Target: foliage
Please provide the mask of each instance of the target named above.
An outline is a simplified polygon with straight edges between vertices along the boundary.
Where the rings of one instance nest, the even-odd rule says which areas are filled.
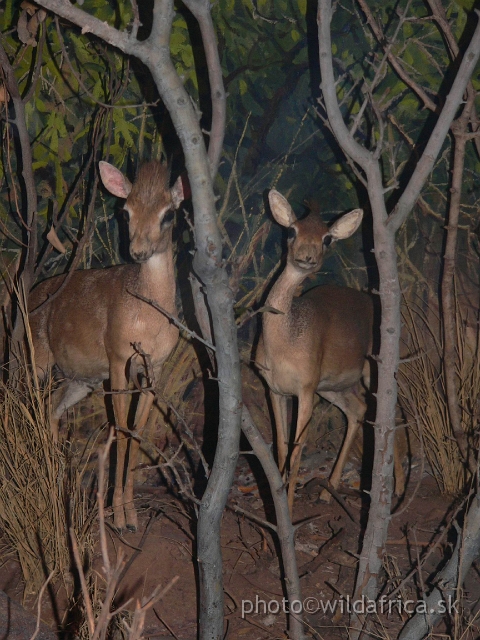
[[[113,52],[97,40],[83,35],[69,24],[56,23],[52,16],[36,22],[27,35],[15,26],[25,20],[33,21],[40,14],[32,4],[8,1],[3,9],[3,23],[6,28],[2,41],[12,64],[22,96],[31,96],[25,103],[27,124],[32,145],[33,165],[38,192],[38,215],[41,232],[63,218],[65,223],[59,234],[67,247],[67,261],[55,254],[43,266],[43,276],[58,267],[64,269],[82,232],[93,184],[93,166],[99,159],[109,157],[116,166],[122,167],[142,157],[159,156],[163,150],[162,133],[156,129],[155,121],[164,116],[151,80],[147,76],[145,70],[137,67],[118,52]],[[4,249],[18,250],[22,240],[21,227],[18,223],[19,186],[16,177],[15,135],[7,126],[9,111],[5,105],[5,93],[2,93],[3,158],[0,168],[0,219],[10,232],[3,242]],[[119,261],[117,229],[111,210],[102,197],[97,200],[94,232],[82,259],[84,266],[113,263]],[[174,42],[179,52],[176,62],[178,71],[194,86],[196,80],[192,60],[182,53],[181,43],[188,37],[186,23],[180,16],[176,23]],[[128,25],[131,19],[129,3],[119,3],[115,13],[109,4],[90,1],[84,6],[103,20],[114,20],[120,25]]]
[[[122,247],[114,202],[97,187],[96,163],[105,157],[132,175],[139,160],[166,154],[175,173],[184,169],[170,121],[144,68],[89,35],[40,12],[33,5],[7,0],[2,7],[3,42],[24,100],[38,197],[38,247],[37,280],[72,265],[86,267],[112,264],[128,257]],[[300,215],[305,198],[317,201],[327,220],[352,207],[367,205],[360,178],[341,156],[323,115],[320,99],[315,7],[304,0],[226,0],[215,5],[214,16],[229,99],[224,161],[217,184],[221,196],[219,215],[240,314],[259,300],[280,256],[280,229],[270,232],[261,198],[265,189],[275,186],[287,195]],[[409,86],[390,67],[362,12],[360,0],[338,2],[331,29],[339,94],[345,119],[367,146],[383,143],[381,158],[385,185],[391,189],[389,208],[393,210],[400,187],[406,183],[436,120]],[[394,57],[440,109],[456,63],[425,3],[372,0],[369,6]],[[415,212],[400,232],[399,254],[406,297],[414,298],[418,306],[437,303],[436,291],[441,267],[451,165],[451,140],[447,142]],[[1,249],[14,253],[20,251],[23,243],[21,165],[18,159],[18,133],[8,120],[12,117],[4,84],[0,86],[2,149],[0,204]],[[209,127],[207,67],[198,47],[199,33],[183,5],[178,5],[171,42],[174,61],[196,103],[205,130]],[[469,144],[466,159],[458,266],[466,294],[478,285],[478,254],[477,247],[479,187],[477,177],[480,167],[477,150]],[[332,279],[376,288],[376,271],[369,252],[372,247],[371,222],[367,212],[363,238],[358,233],[324,264]],[[443,387],[430,384],[439,377],[440,348],[431,361],[424,356],[410,388],[410,417],[415,418],[421,390],[435,391],[427,398],[448,428]],[[132,3],[121,0],[115,3],[85,0],[84,10],[123,29],[132,24]],[[460,46],[469,39],[471,0],[444,3],[449,24]],[[430,437],[445,444],[445,459],[452,462],[448,483],[438,470],[444,490],[454,490],[463,483],[462,469],[452,452],[453,442],[448,429]],[[182,273],[192,247],[188,229],[180,224],[177,262]],[[470,389],[477,389],[477,367],[472,364],[464,378],[462,405],[474,415],[477,407],[469,407]],[[67,248],[65,257],[52,251],[45,236],[52,225]],[[140,38],[148,33],[148,15],[141,15]],[[5,389],[4,412],[12,413],[10,397]],[[39,457],[38,451],[28,449],[24,459]],[[31,572],[37,582],[41,573],[36,565]],[[468,353],[470,346],[460,342],[458,349]],[[467,317],[460,299],[459,317]],[[430,461],[433,468],[440,458],[439,454]],[[29,413],[25,424],[36,421]],[[6,466],[3,475],[7,477],[12,473]]]
[[[318,75],[315,6],[302,0],[229,0],[213,7],[228,98],[228,125],[226,135],[225,158],[217,188],[228,195],[226,233],[232,246],[237,244],[237,257],[245,251],[250,237],[260,226],[261,203],[259,197],[263,190],[276,184],[281,191],[292,191],[291,198],[298,212],[304,199],[316,199],[327,218],[363,202],[365,197],[316,113],[320,79]],[[93,169],[81,174],[92,153],[96,160],[110,156],[115,165],[134,169],[139,158],[166,153],[178,171],[181,166],[168,121],[144,68],[69,25],[60,23],[58,29],[49,15],[33,35],[39,46],[24,43],[16,27],[26,9],[29,20],[36,16],[30,4],[7,1],[3,10],[4,45],[12,61],[23,95],[34,90],[26,105],[39,198],[39,219],[42,231],[65,213],[65,224],[60,234],[67,247],[67,260],[55,255],[48,258],[40,277],[66,265],[79,235],[92,189]],[[413,0],[399,32],[395,1],[370,3],[374,18],[385,27],[385,37],[395,39],[391,48],[411,75],[440,105],[445,89],[445,72],[451,65],[449,54],[424,2]],[[384,63],[374,102],[385,122],[383,163],[386,184],[394,185],[401,169],[409,168],[431,127],[431,116],[398,76]],[[366,96],[382,54],[357,3],[351,0],[338,7],[331,27],[336,69],[345,114],[352,123]],[[447,149],[437,166],[424,199],[432,213],[418,216],[405,231],[409,237],[417,225],[421,228],[407,256],[422,271],[424,261],[440,253],[443,236],[439,224],[445,210],[449,166]],[[175,63],[208,123],[206,66],[198,51],[198,32],[183,5],[179,5],[170,42]],[[97,199],[94,231],[82,258],[84,266],[113,263],[127,256],[118,254],[117,225],[112,213],[111,200]],[[0,199],[0,218],[17,241],[21,236],[15,209],[15,157],[11,146],[4,147]],[[84,8],[99,18],[128,29],[132,19],[130,2],[105,3],[87,0]],[[476,208],[479,193],[476,178],[480,165],[478,158],[470,145],[465,178],[465,223]],[[470,4],[450,2],[446,10],[457,38],[466,37]],[[368,106],[357,135],[364,140],[376,140],[380,136],[373,111]],[[141,15],[140,38],[148,34],[148,16]],[[65,197],[76,188],[77,194],[64,213]],[[228,190],[228,182],[234,169],[238,188]],[[245,212],[252,227],[250,235],[245,233]],[[5,237],[3,247],[13,250],[15,243]],[[35,67],[39,54],[42,58],[37,79]],[[276,258],[264,266],[268,272],[275,265]],[[461,238],[462,248],[467,252],[468,238]],[[270,243],[266,255],[279,251]],[[272,237],[275,244],[280,240],[278,231]]]
[[[259,227],[258,214],[263,213],[258,195],[272,185],[289,194],[296,211],[301,214],[303,200],[316,201],[327,219],[359,204],[365,206],[366,198],[361,185],[340,154],[322,118],[318,116],[319,85],[315,3],[293,2],[239,2],[218,3],[215,12],[226,84],[229,95],[229,116],[223,172],[224,190],[234,165],[242,197],[229,193],[227,231],[234,244],[239,237],[238,256],[245,252],[248,238],[241,238],[245,213],[250,214],[254,230]],[[380,70],[374,99],[375,111],[368,103],[357,133],[360,141],[372,143],[379,140],[378,113],[384,124],[382,158],[385,184],[392,189],[389,206],[394,207],[398,191],[395,187],[404,185],[435,122],[416,96],[387,64],[358,4],[352,0],[338,5],[332,24],[332,38],[339,92],[346,121],[352,125],[368,95],[379,66]],[[424,2],[416,0],[409,4],[406,20],[398,28],[401,11],[396,2],[370,2],[374,19],[385,28],[385,37],[393,41],[392,49],[405,69],[437,105],[441,106],[453,70],[451,55]],[[438,280],[444,236],[442,227],[448,202],[451,140],[448,140],[414,215],[401,231],[405,277],[411,283],[420,275],[431,282]],[[476,230],[479,193],[477,176],[480,166],[478,155],[472,144],[467,149],[460,241],[460,266],[476,280],[476,243],[471,231]],[[445,3],[447,15],[460,42],[467,40],[472,20],[468,20],[471,7],[463,3]],[[358,237],[345,244],[338,256],[326,261],[325,270],[338,272],[344,265],[347,252],[356,266],[363,264]],[[365,276],[357,271],[353,278],[360,285],[376,286],[376,271],[367,254],[373,243],[367,217],[363,241],[369,275]],[[266,245],[262,244],[259,259],[265,261],[264,272],[268,273],[277,259],[280,232],[275,230]],[[348,271],[335,279],[352,281]]]

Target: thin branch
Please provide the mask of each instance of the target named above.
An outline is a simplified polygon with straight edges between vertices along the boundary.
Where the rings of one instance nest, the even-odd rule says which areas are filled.
[[[34,71],[30,85],[30,87],[27,92],[23,97],[23,102],[26,103],[30,100],[34,93],[37,85],[38,80],[40,76],[41,68],[43,60],[43,50],[46,38],[46,30],[44,24],[41,23],[39,26],[41,32],[39,41],[38,45],[36,49],[36,62]]]
[[[33,634],[29,640],[35,640],[40,630],[41,616],[41,611],[43,596],[46,589],[51,580],[55,574],[55,570],[52,570],[46,580],[43,584],[38,595],[37,614],[36,626]]]
[[[472,459],[471,453],[468,448],[467,435],[463,429],[459,402],[456,367],[457,358],[456,339],[456,309],[454,287],[457,256],[457,239],[466,148],[467,141],[465,136],[470,119],[470,115],[474,105],[475,93],[470,90],[468,99],[462,114],[452,125],[454,137],[453,165],[447,228],[444,259],[444,266],[441,285],[441,293],[444,341],[444,355],[443,362],[448,410],[454,435],[464,462],[474,476],[476,469],[476,464]]]
[[[294,536],[294,529],[290,517],[286,490],[280,472],[272,454],[271,447],[266,444],[256,426],[247,407],[243,404],[242,413],[242,429],[254,453],[259,460],[266,475],[275,507],[277,534],[281,549],[283,566],[285,573],[285,586],[290,604],[295,600],[301,600],[301,589],[295,553]],[[303,636],[303,625],[301,615],[291,614],[289,631],[292,638],[300,640]]]
[[[132,37],[136,39],[138,34],[138,30],[141,25],[139,13],[138,5],[136,0],[129,0],[131,1],[133,16],[134,16],[131,33]]]
[[[394,70],[404,83],[421,99],[425,106],[433,112],[436,112],[437,106],[422,87],[412,79],[402,66],[398,57],[393,54],[383,32],[377,23],[366,1],[367,0],[357,0],[377,41],[382,45],[387,53],[388,60]]]
[[[223,81],[223,77],[218,50],[215,31],[211,16],[211,7],[210,0],[184,0],[184,3],[196,18],[200,28],[207,65],[210,87],[212,110],[212,119],[208,150],[212,180],[217,172],[223,147],[226,119],[226,94]]]
[[[374,161],[372,154],[356,141],[345,124],[337,99],[335,78],[333,68],[331,34],[330,27],[332,12],[329,0],[320,0],[318,12],[319,34],[319,49],[322,78],[321,89],[332,130],[341,148],[348,155],[364,169]],[[320,20],[321,13],[325,18]]]
[[[90,239],[94,229],[95,200],[98,184],[98,177],[96,177],[93,187],[91,199],[87,214],[87,219],[85,224],[86,228],[84,233],[79,243],[78,243],[75,255],[68,272],[56,290],[50,295],[39,305],[34,309],[29,312],[31,316],[38,313],[43,307],[52,302],[62,293],[72,278],[83,255],[83,249]]]
[[[195,331],[191,330],[176,317],[170,313],[156,302],[156,301],[131,290],[127,290],[128,293],[150,305],[161,313],[171,321],[174,325],[185,333],[189,338],[197,340],[209,349],[215,352],[216,348],[213,344],[206,340],[205,340],[198,334]]]
[[[86,613],[87,623],[89,631],[90,637],[92,637],[95,630],[95,620],[93,612],[93,609],[84,573],[75,533],[75,532],[72,526],[70,529],[70,535],[73,555],[78,572],[83,596]]]
[[[395,232],[402,225],[418,198],[421,190],[428,175],[432,170],[437,157],[440,151],[447,133],[462,101],[462,97],[480,56],[480,19],[460,65],[450,91],[446,98],[445,103],[423,153],[417,164],[408,184],[388,220],[388,224]],[[477,19],[480,14],[476,9]]]
[[[3,46],[3,40],[0,35],[0,66],[2,70],[7,91],[10,95],[14,110],[15,116],[12,122],[17,128],[21,157],[16,164],[22,167],[22,174],[25,190],[25,201],[21,210],[18,214],[26,230],[26,247],[24,251],[21,278],[23,289],[28,293],[33,283],[33,278],[37,244],[37,197],[33,169],[33,159],[29,136],[26,123],[25,105],[21,97],[19,87],[11,64]],[[13,343],[18,345],[24,334],[24,325],[20,312],[17,316],[12,334]],[[16,351],[15,345],[12,351]]]
[[[77,197],[78,190],[82,182],[85,178],[94,160],[95,154],[97,148],[95,144],[93,149],[91,149],[90,154],[76,181],[75,185],[71,191],[68,199],[64,202],[62,214],[60,216],[55,222],[55,231],[57,232],[62,226],[76,197]],[[41,272],[48,258],[53,250],[53,246],[49,243],[40,260],[37,265],[34,276],[37,277]]]
[[[383,59],[381,60],[375,73],[375,75],[367,91],[367,95],[364,100],[357,115],[355,117],[354,123],[350,130],[352,137],[359,126],[360,121],[363,116],[364,111],[369,100],[370,100],[373,106],[373,93],[376,87],[383,79],[384,75],[383,71],[386,61],[390,59],[392,48],[396,42],[399,33],[403,26],[412,0],[407,0],[407,4],[396,27],[395,31],[391,40],[385,47]],[[377,146],[379,154],[380,153],[382,146],[380,140]],[[381,117],[378,121],[381,122]]]
[[[109,435],[105,444],[98,454],[98,483],[97,500],[99,517],[100,542],[101,546],[102,556],[107,575],[110,571],[110,564],[109,560],[105,526],[104,502],[105,486],[105,471],[110,451],[111,446],[115,436],[114,429],[111,429]]]

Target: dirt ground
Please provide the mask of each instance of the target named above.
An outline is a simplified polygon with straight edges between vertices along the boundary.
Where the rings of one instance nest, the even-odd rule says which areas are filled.
[[[121,539],[109,528],[109,541],[111,557],[121,548],[128,558],[135,555],[120,583],[114,605],[119,606],[130,599],[129,609],[133,610],[135,601],[149,595],[157,585],[165,586],[178,575],[178,580],[164,597],[147,615],[144,637],[194,640],[197,636],[198,600],[198,578],[195,560],[195,521],[193,507],[172,494],[158,479],[158,473],[144,472],[138,475],[135,496],[140,518],[140,530]],[[296,548],[304,605],[312,611],[304,614],[307,636],[314,638],[347,638],[348,616],[345,611],[345,598],[353,589],[362,528],[353,523],[342,507],[334,501],[329,505],[319,502],[320,489],[314,479],[327,477],[342,438],[342,419],[332,418],[331,409],[322,406],[315,412],[315,420],[330,424],[330,429],[313,429],[302,465],[300,479],[301,483],[295,503],[294,520],[297,524]],[[283,587],[276,540],[269,529],[227,509],[223,517],[222,540],[226,623],[227,637],[257,639],[286,638],[287,618],[282,611]],[[423,567],[423,580],[438,569],[450,549],[448,536],[432,550],[454,507],[454,499],[440,495],[437,485],[427,469],[423,469],[413,451],[406,494],[399,502],[390,527],[385,568],[385,593],[390,593],[411,570],[415,563],[430,550]],[[272,510],[266,481],[259,470],[249,465],[250,455],[241,455],[228,502],[264,520]],[[343,487],[346,502],[361,522],[365,523],[367,494],[360,491],[361,448],[357,445],[344,472]],[[5,559],[0,570],[0,588],[14,601],[22,603],[23,584],[19,567],[14,558]],[[394,607],[378,619],[381,637],[396,638],[408,616]],[[480,593],[480,579],[476,568],[471,571],[466,585],[463,604],[474,612]],[[60,597],[55,610],[49,597],[45,597],[42,609],[42,620],[53,629],[62,616]],[[403,598],[420,599],[422,588],[428,591],[428,582],[422,585],[417,574],[402,586],[399,593]],[[265,405],[252,406],[253,413],[269,416]],[[34,613],[37,602],[28,599],[24,606]],[[95,567],[101,576],[101,559],[98,551]],[[471,634],[464,637],[477,637],[472,626]],[[450,636],[449,627],[440,630]],[[0,622],[6,614],[0,610]]]

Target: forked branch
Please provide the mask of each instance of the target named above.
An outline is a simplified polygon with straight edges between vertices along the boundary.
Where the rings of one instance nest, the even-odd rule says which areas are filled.
[[[330,0],[319,0],[318,14],[320,61],[322,77],[322,89],[328,117],[334,134],[344,153],[361,167],[367,177],[367,189],[373,217],[375,252],[380,282],[379,292],[382,308],[377,399],[377,413],[375,423],[375,453],[372,480],[370,512],[359,564],[354,597],[364,597],[375,599],[378,593],[378,579],[381,569],[390,518],[392,487],[391,477],[395,426],[395,409],[397,394],[396,374],[399,361],[400,313],[401,294],[396,259],[395,234],[410,212],[418,197],[428,175],[431,171],[455,116],[462,102],[465,90],[478,61],[480,53],[480,23],[476,27],[475,32],[459,66],[456,76],[433,131],[410,179],[393,212],[388,217],[384,195],[381,169],[377,160],[370,151],[358,144],[346,127],[338,104],[333,69],[330,30],[332,11]],[[356,617],[352,638],[359,638],[363,621]]]

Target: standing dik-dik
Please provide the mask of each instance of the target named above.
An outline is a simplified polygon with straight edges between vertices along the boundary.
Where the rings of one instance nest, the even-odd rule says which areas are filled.
[[[65,275],[46,280],[34,289],[29,298],[30,321],[37,370],[41,376],[54,365],[64,379],[64,383],[54,394],[51,426],[54,438],[58,438],[58,422],[63,412],[83,398],[103,381],[109,379],[112,392],[127,390],[130,376],[147,369],[145,359],[150,360],[155,376],[178,341],[178,330],[166,317],[151,306],[135,297],[135,293],[155,301],[167,311],[176,315],[175,299],[176,287],[174,273],[172,241],[172,226],[174,211],[183,199],[182,182],[178,179],[173,188],[169,189],[169,172],[166,166],[158,162],[143,164],[133,185],[117,168],[105,162],[99,162],[101,180],[111,194],[126,200],[124,207],[129,216],[130,254],[136,264],[120,265],[106,269],[77,271],[63,289],[49,302],[41,305],[61,287]],[[124,393],[113,393],[112,399],[116,423],[118,427],[115,484],[113,499],[114,523],[119,530],[126,528],[132,531],[137,529],[137,516],[133,499],[133,470],[137,463],[139,442],[131,437],[127,463],[127,420],[130,396]],[[140,393],[133,427],[137,432],[145,426],[154,397],[151,392]],[[150,358],[138,357],[139,349]]]
[[[285,268],[273,286],[265,303],[281,313],[266,312],[262,319],[263,328],[256,354],[256,363],[269,388],[276,426],[276,437],[278,462],[285,479],[289,478],[288,497],[291,513],[302,450],[306,440],[313,407],[315,392],[343,411],[348,421],[347,433],[330,479],[331,486],[337,489],[352,444],[366,410],[362,380],[369,386],[369,364],[366,358],[371,352],[373,328],[373,305],[369,295],[350,288],[334,286],[315,287],[299,297],[294,297],[296,290],[306,277],[320,270],[326,249],[336,241],[350,237],[358,229],[364,213],[357,209],[343,216],[328,228],[314,211],[302,220],[297,220],[287,200],[274,189],[268,194],[272,213],[277,223],[289,229],[288,252]],[[287,396],[298,396],[298,416],[292,452],[288,461],[289,439],[287,420]],[[321,498],[329,501],[329,494],[325,489]]]

